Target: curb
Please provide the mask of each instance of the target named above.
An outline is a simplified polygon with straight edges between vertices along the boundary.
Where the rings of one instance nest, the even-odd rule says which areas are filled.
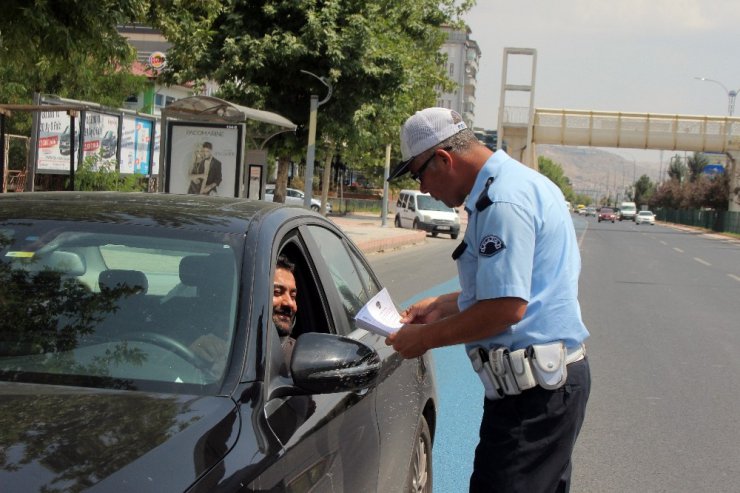
[[[421,231],[412,233],[388,238],[365,240],[359,241],[353,238],[353,241],[358,248],[365,254],[378,253],[411,245],[426,242],[426,232]]]

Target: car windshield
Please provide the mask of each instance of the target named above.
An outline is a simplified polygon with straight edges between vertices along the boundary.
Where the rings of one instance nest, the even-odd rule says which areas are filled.
[[[604,214],[613,213],[613,210],[609,208],[602,208],[600,212]]]
[[[651,216],[654,214],[650,211],[641,211],[640,213],[639,211],[639,215],[644,216]]]
[[[454,212],[454,209],[450,208],[442,202],[430,196],[423,195],[419,195],[417,198],[418,206],[419,210],[437,211]]]
[[[99,224],[25,220],[0,224],[0,312],[5,322],[0,329],[0,380],[186,393],[205,393],[213,390],[221,381],[235,324],[237,297],[237,257],[235,247],[222,235],[198,234],[197,239],[176,238],[163,229],[161,235],[153,228],[132,228]],[[209,361],[200,356],[196,346],[203,336],[219,338],[223,358],[218,361]]]

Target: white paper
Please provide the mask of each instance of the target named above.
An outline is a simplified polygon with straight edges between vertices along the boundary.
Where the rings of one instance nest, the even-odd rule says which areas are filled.
[[[404,324],[400,322],[401,316],[391,298],[389,292],[384,288],[367,302],[358,313],[355,318],[357,326],[364,329],[379,335],[386,337],[400,329]]]

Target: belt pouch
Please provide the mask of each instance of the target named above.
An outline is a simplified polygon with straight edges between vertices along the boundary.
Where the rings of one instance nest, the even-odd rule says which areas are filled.
[[[503,391],[507,395],[518,395],[520,391],[510,367],[508,355],[509,351],[507,347],[495,347],[489,350],[489,359],[494,376],[496,377]]]
[[[529,353],[532,371],[538,384],[546,389],[556,389],[563,385],[567,378],[567,367],[565,363],[565,357],[566,351],[563,343],[560,341],[555,343],[535,345],[530,346]]]
[[[520,350],[510,351],[508,355],[509,359],[509,365],[516,381],[518,388],[522,391],[535,387],[538,384],[533,375],[526,349],[518,349]]]
[[[490,400],[496,400],[502,397],[499,386],[491,370],[487,355],[483,349],[479,347],[474,347],[468,351],[468,356],[470,359],[474,370],[483,384],[485,391],[485,396]]]

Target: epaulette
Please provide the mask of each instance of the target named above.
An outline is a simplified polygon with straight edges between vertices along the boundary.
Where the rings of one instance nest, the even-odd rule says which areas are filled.
[[[486,182],[484,188],[478,198],[475,204],[476,209],[479,213],[484,210],[492,204],[492,201],[489,196],[488,193],[489,186],[494,182],[494,177],[489,177]]]

